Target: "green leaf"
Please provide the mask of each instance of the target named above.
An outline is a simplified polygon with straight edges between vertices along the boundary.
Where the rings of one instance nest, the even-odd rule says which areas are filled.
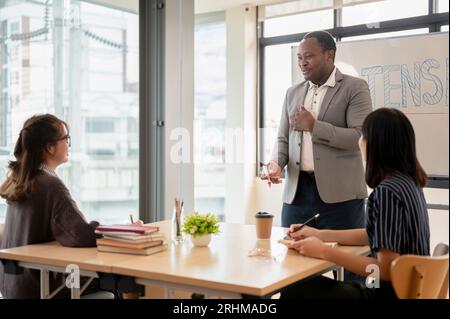
[[[191,235],[195,237],[206,234],[216,234],[220,232],[217,218],[214,214],[209,213],[202,215],[196,212],[190,215],[185,218],[184,223],[182,227],[182,231],[183,233]]]

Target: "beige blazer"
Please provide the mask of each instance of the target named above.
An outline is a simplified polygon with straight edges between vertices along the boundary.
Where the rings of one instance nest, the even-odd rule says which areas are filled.
[[[355,199],[367,198],[367,190],[364,178],[364,170],[361,156],[358,145],[362,125],[365,118],[372,110],[372,105],[369,88],[364,80],[344,74],[336,69],[336,86],[328,88],[322,103],[312,134],[315,177],[320,197],[324,202],[335,203]],[[297,188],[300,166],[301,138],[302,132],[290,130],[289,119],[304,102],[309,85],[308,80],[288,88],[283,106],[278,135],[271,158],[283,168],[287,165],[287,174],[283,197],[283,201],[289,204],[293,202]]]

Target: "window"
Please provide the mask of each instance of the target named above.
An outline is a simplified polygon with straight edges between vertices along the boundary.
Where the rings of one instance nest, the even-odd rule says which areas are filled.
[[[139,133],[138,132],[138,128],[139,128],[138,122],[136,118],[129,117],[127,120],[127,124],[128,133],[135,134]]]
[[[222,220],[224,219],[225,201],[225,143],[224,136],[226,116],[226,34],[225,13],[197,15],[195,27],[195,46],[194,50],[195,58],[194,62],[195,74],[194,131],[194,202],[195,210],[203,213],[210,212],[215,214]]]
[[[98,119],[87,119],[86,124],[86,129],[87,133],[114,133],[115,129],[115,123],[113,119],[100,118]]]
[[[10,79],[11,83],[11,86],[16,86],[20,84],[20,75],[19,71],[14,71],[12,72],[11,73]]]
[[[16,34],[20,32],[20,23],[18,22],[12,22],[10,25],[10,33],[12,34]]]
[[[347,41],[360,40],[369,39],[384,38],[389,37],[402,36],[418,34],[425,34],[429,32],[429,28],[422,28],[420,29],[416,29],[400,31],[391,32],[379,33],[365,35],[348,37],[342,38],[342,41]]]
[[[265,88],[264,93],[264,112],[263,117],[265,130],[261,131],[263,135],[260,139],[265,142],[264,147],[261,153],[261,162],[268,162],[270,155],[276,136],[279,124],[282,106],[286,91],[292,84],[291,67],[292,63],[291,54],[291,48],[299,43],[289,43],[265,47],[265,57],[266,57],[264,69],[265,70],[264,77]]]
[[[438,0],[438,12],[440,13],[449,12],[449,1],[447,0]]]
[[[19,59],[20,53],[19,49],[19,45],[16,45],[11,48],[11,60],[13,61],[17,61]]]
[[[428,15],[428,0],[385,0],[371,3],[345,7],[342,10],[342,22],[343,26],[347,26],[363,24],[370,24],[369,27],[377,27],[376,23],[378,22],[425,15]]]
[[[93,150],[88,150],[87,153],[89,155],[92,157],[99,159],[104,158],[113,158],[115,155],[115,151],[110,149],[95,149]]]
[[[20,96],[18,95],[14,96],[12,96],[11,99],[11,106],[14,107],[19,105],[20,101]]]
[[[302,32],[305,32],[323,29],[329,29],[333,27],[333,10],[323,10],[319,11],[305,13],[268,19],[264,22],[264,37],[271,37]]]
[[[0,181],[2,181],[6,178],[7,174],[7,168],[8,162],[10,158],[9,156],[10,152],[9,150],[3,147],[0,147]],[[4,221],[6,214],[6,207],[5,202],[1,197],[0,199],[0,223],[4,223]]]
[[[441,27],[441,32],[448,32],[449,30],[449,25],[445,25]]]
[[[8,35],[39,30],[45,26],[46,12],[51,12],[48,23],[49,31],[44,34],[37,34],[28,41],[21,41],[13,37],[0,42],[0,79],[12,79],[7,83],[0,83],[3,89],[0,93],[0,147],[10,153],[14,146],[19,131],[25,119],[36,113],[52,113],[63,119],[69,124],[72,141],[69,163],[63,165],[56,171],[71,191],[72,195],[88,220],[96,220],[104,224],[128,222],[130,213],[138,216],[139,171],[138,150],[139,132],[138,57],[139,18],[137,14],[79,0],[62,0],[59,14],[51,1],[34,1],[19,0],[0,2],[0,16],[10,28]],[[18,47],[27,64],[10,65],[7,53]],[[8,158],[0,153],[0,183],[4,180],[4,171]],[[4,201],[0,201],[0,223],[4,221],[6,207]],[[64,23],[54,23],[53,18],[57,14],[64,17]],[[54,28],[60,28],[61,38],[53,39]],[[11,86],[20,80],[22,86],[19,90]],[[18,19],[24,22],[21,29]]]

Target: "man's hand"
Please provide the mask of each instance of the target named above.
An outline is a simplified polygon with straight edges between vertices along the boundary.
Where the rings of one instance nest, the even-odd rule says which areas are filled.
[[[302,105],[300,110],[290,117],[290,123],[291,129],[295,130],[296,131],[303,131],[312,132],[313,128],[314,128],[315,120],[312,114],[303,107]]]
[[[267,173],[268,174],[261,174],[261,176],[260,176],[262,180],[270,180],[270,182],[275,184],[279,184],[282,182],[281,177],[281,168],[276,162],[272,161],[266,165]]]

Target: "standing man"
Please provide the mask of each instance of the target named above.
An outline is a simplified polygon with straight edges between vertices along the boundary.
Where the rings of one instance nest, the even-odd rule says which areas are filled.
[[[298,64],[306,81],[288,88],[283,106],[278,136],[268,169],[270,180],[275,183],[279,183],[281,170],[287,165],[287,179],[283,195],[282,226],[287,228],[292,224],[303,223],[317,213],[321,216],[310,225],[320,229],[348,229],[365,227],[364,199],[367,195],[362,159],[358,147],[358,141],[364,119],[373,110],[368,85],[364,80],[343,74],[334,65],[336,50],[336,44],[331,34],[325,31],[315,31],[305,35],[298,48]]]

